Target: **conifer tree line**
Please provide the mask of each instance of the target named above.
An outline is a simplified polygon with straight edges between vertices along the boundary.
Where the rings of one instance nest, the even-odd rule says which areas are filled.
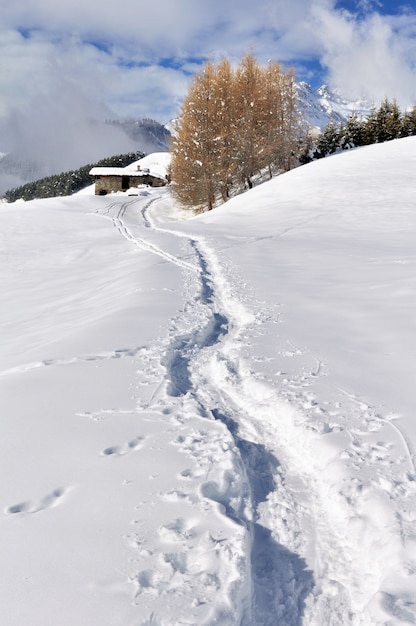
[[[27,201],[37,198],[46,198],[69,195],[75,193],[93,183],[89,173],[93,167],[125,167],[145,156],[143,152],[138,151],[124,154],[116,155],[102,159],[94,164],[88,164],[83,166],[76,170],[72,170],[58,174],[45,177],[25,184],[19,187],[6,191],[3,197],[9,202],[13,202],[19,199]]]
[[[292,71],[284,72],[278,62],[270,62],[263,68],[252,55],[247,54],[235,69],[227,58],[216,65],[210,62],[195,76],[182,106],[175,135],[171,144],[172,159],[171,170],[172,191],[177,200],[185,207],[202,210],[211,210],[215,205],[228,199],[230,195],[252,187],[254,176],[266,171],[270,177],[276,172],[290,169],[298,163],[301,128],[300,117],[298,113],[295,78]]]
[[[378,108],[373,107],[367,118],[360,117],[357,113],[352,113],[345,123],[329,122],[323,131],[314,142],[311,136],[300,159],[300,163],[306,163],[312,160],[322,158],[337,151],[391,140],[416,135],[416,105],[409,111],[402,113],[396,101],[385,98]]]

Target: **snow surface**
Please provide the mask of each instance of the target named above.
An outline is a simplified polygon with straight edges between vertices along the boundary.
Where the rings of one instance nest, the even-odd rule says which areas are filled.
[[[93,188],[76,196],[0,206],[1,308],[0,400],[1,404],[1,623],[10,626],[93,626],[184,625],[391,626],[416,623],[416,500],[414,388],[416,270],[416,137],[341,153],[285,174],[206,214],[188,220],[175,208],[168,189],[141,188],[138,196],[93,196]]]

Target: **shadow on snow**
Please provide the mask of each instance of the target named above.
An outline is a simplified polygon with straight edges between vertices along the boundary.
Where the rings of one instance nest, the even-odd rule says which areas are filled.
[[[175,397],[183,396],[193,388],[189,367],[191,362],[195,359],[195,355],[200,349],[210,347],[216,344],[220,337],[227,334],[227,319],[222,315],[218,313],[214,313],[206,326],[188,335],[178,338],[169,349],[162,364],[166,367],[170,382],[167,391],[170,396]]]
[[[264,626],[274,626],[278,624],[289,626],[301,626],[305,607],[305,600],[314,587],[313,573],[307,569],[306,561],[280,544],[273,538],[270,530],[262,526],[256,519],[258,505],[266,500],[269,493],[276,489],[275,475],[280,464],[274,455],[267,450],[264,445],[251,442],[244,439],[238,434],[238,423],[214,408],[211,413],[215,419],[221,421],[231,433],[244,465],[249,486],[254,518],[251,523],[241,519],[250,530],[252,539],[251,552],[251,572],[253,596],[252,615],[241,622],[241,626],[249,626],[251,622]],[[229,514],[229,507],[225,505],[225,514]]]

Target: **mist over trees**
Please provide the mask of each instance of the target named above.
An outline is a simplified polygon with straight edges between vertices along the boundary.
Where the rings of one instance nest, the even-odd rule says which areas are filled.
[[[276,172],[288,170],[297,163],[301,132],[301,122],[297,106],[297,95],[294,74],[290,71],[284,72],[278,62],[269,62],[266,67],[260,66],[253,56],[248,54],[242,59],[237,68],[233,69],[229,61],[225,59],[216,65],[210,62],[195,76],[182,106],[175,135],[171,143],[172,160],[171,169],[172,193],[183,206],[200,210],[211,209],[220,202],[225,202],[232,194],[252,187],[254,177],[267,170],[269,177]]]
[[[102,159],[95,163],[85,165],[75,170],[72,170],[55,175],[48,176],[12,189],[5,192],[4,197],[6,201],[11,202],[21,199],[27,201],[35,199],[46,198],[69,195],[77,192],[88,186],[94,184],[89,174],[90,170],[94,167],[125,167],[145,156],[143,152],[138,151],[117,155]]]

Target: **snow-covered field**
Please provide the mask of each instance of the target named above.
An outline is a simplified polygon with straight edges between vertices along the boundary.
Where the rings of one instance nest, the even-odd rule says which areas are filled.
[[[167,189],[141,189],[138,196],[94,196],[92,189],[72,197],[3,205],[0,209],[1,352],[0,357],[0,482],[1,625],[10,626],[174,626],[178,625],[357,626],[416,624],[416,428],[414,399],[416,340],[416,137],[340,154],[287,173],[202,216],[186,220],[174,206]]]

